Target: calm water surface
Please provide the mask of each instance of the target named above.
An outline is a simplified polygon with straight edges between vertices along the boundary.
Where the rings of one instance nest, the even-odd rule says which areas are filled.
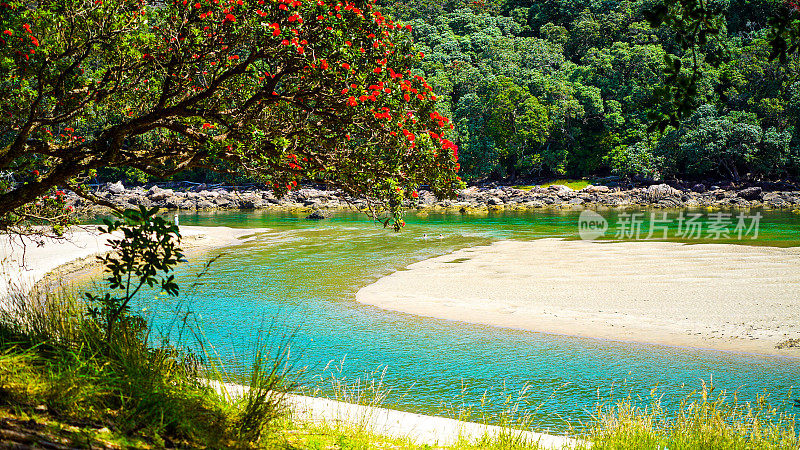
[[[206,338],[229,368],[245,373],[260,331],[269,330],[268,341],[276,344],[290,336],[294,366],[308,368],[303,382],[323,395],[331,395],[331,384],[323,378],[333,375],[350,381],[383,378],[383,384],[391,389],[386,405],[402,410],[452,416],[456,410],[472,407],[476,416],[490,416],[510,407],[506,401],[528,386],[522,412],[533,415],[536,429],[563,432],[587,422],[599,404],[627,398],[646,406],[656,397],[669,408],[711,379],[717,391],[737,392],[740,400],[754,400],[758,394],[769,393],[771,402],[790,412],[800,412],[791,405],[792,389],[800,384],[800,359],[782,358],[625,343],[504,329],[418,317],[357,304],[354,300],[357,289],[413,262],[469,246],[484,245],[500,239],[576,238],[578,211],[541,211],[522,213],[502,213],[481,217],[434,214],[407,217],[408,227],[401,234],[388,231],[359,214],[341,214],[317,223],[292,214],[223,212],[181,215],[181,224],[244,227],[267,227],[272,230],[249,244],[223,250],[200,286],[189,288],[208,254],[181,268],[182,306],[191,310],[202,325]],[[800,215],[762,210],[758,240],[745,240],[748,245],[800,246]],[[157,312],[154,321],[165,330],[172,324],[164,320],[176,306],[175,300],[148,294],[137,307]],[[613,225],[619,212],[603,212]],[[672,218],[680,211],[669,211]]]

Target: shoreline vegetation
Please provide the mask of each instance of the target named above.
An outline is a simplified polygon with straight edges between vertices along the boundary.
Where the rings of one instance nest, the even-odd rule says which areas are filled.
[[[421,189],[417,198],[407,204],[407,208],[434,211],[440,210],[458,212],[465,214],[479,214],[488,210],[523,210],[547,208],[598,207],[619,208],[641,206],[659,208],[742,208],[761,207],[775,209],[800,210],[800,191],[796,185],[788,183],[762,183],[758,185],[732,184],[718,185],[697,183],[689,185],[664,183],[638,187],[626,188],[611,183],[594,185],[583,182],[571,183],[564,179],[565,184],[550,184],[542,186],[472,186],[458,191],[455,199],[438,199],[429,191]],[[303,187],[278,197],[272,191],[250,186],[220,186],[197,184],[148,185],[127,187],[121,182],[98,185],[95,195],[124,208],[155,207],[171,210],[199,211],[210,210],[299,210],[318,213],[310,218],[325,218],[325,210],[348,209],[368,209],[366,200],[349,197],[339,191]],[[67,204],[79,209],[90,207],[89,203],[70,192],[66,199]]]
[[[738,448],[745,444],[755,448],[796,448],[798,443],[793,419],[763,404],[738,404],[707,386],[692,395],[677,413],[662,411],[655,402],[651,409],[624,403],[599,406],[593,423],[574,438],[530,433],[531,422],[512,407],[500,427],[433,416],[427,416],[380,408],[382,393],[375,393],[374,398],[323,399],[290,394],[277,390],[251,390],[229,383],[222,389],[206,389],[207,383],[196,383],[198,372],[175,372],[174,365],[158,359],[164,367],[147,362],[148,371],[168,370],[169,377],[146,380],[147,387],[131,385],[121,393],[126,397],[128,388],[146,389],[139,401],[164,403],[159,424],[136,425],[135,411],[97,409],[91,402],[104,396],[110,380],[82,373],[88,364],[76,355],[77,368],[53,357],[52,350],[40,351],[45,341],[30,348],[14,345],[0,351],[4,403],[13,407],[0,407],[0,437],[22,449],[46,445],[52,448],[89,447],[95,448],[230,447],[242,448],[353,449],[382,448],[409,449],[496,449],[583,448],[693,448],[699,445],[712,445],[719,448]],[[30,248],[28,264],[39,265],[26,275],[39,277],[60,267],[62,276],[69,277],[70,266],[61,264],[61,259],[86,257],[102,248],[100,235],[83,230],[81,246],[58,241]],[[263,230],[182,226],[190,254],[237,243]],[[285,361],[281,354],[256,355],[261,372],[256,370],[249,385],[280,386],[273,375],[282,371]],[[206,378],[223,380],[227,377],[216,368],[201,372]],[[266,429],[256,432],[242,424],[252,416]],[[30,319],[16,323],[3,313],[2,327],[31,323]],[[34,309],[26,310],[27,318],[37,317],[49,308],[36,310],[34,301]],[[169,357],[180,362],[187,356],[177,353]],[[474,420],[467,411],[457,419]],[[66,245],[76,246],[72,252],[65,251]],[[48,313],[65,313],[56,307]],[[190,414],[186,407],[201,409]],[[42,257],[56,253],[60,258]],[[156,349],[155,355],[161,355],[164,349]],[[86,241],[96,239],[94,247]],[[229,442],[213,441],[225,437]],[[209,417],[217,417],[205,425]]]

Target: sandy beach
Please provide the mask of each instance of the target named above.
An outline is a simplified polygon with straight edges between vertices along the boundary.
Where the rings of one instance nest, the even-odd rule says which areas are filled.
[[[718,244],[689,245],[663,242],[640,242],[608,243],[543,239],[534,241],[502,241],[486,246],[463,249],[450,254],[416,263],[361,289],[356,295],[359,302],[381,308],[430,317],[535,331],[625,341],[800,357],[800,347],[777,349],[776,344],[800,337],[800,248],[781,248]]]
[[[423,444],[447,446],[455,443],[462,439],[473,442],[485,437],[508,436],[522,441],[538,443],[539,447],[545,449],[575,448],[577,441],[573,438],[456,420],[448,418],[424,415],[372,406],[349,403],[328,399],[288,394],[285,399],[294,422],[338,428],[354,428],[382,436],[408,439],[418,444]],[[237,399],[247,391],[247,387],[231,383],[215,383],[210,384],[220,393],[232,399]]]
[[[65,234],[63,239],[45,238],[41,240],[18,236],[0,235],[0,299],[5,298],[11,289],[25,293],[46,275],[52,272],[57,276],[67,276],[84,266],[95,264],[94,256],[108,250],[107,243],[110,237],[102,235],[95,226],[84,226],[71,229]],[[242,243],[252,236],[269,230],[266,229],[243,229],[223,227],[180,226],[182,241],[181,245],[188,257],[213,249]]]

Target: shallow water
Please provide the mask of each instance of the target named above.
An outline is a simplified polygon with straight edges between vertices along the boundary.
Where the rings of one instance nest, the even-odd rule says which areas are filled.
[[[357,304],[354,300],[357,289],[410,263],[468,246],[483,245],[499,239],[576,238],[579,210],[492,214],[486,217],[434,214],[407,217],[408,227],[401,234],[388,231],[359,214],[341,214],[317,223],[289,213],[204,213],[181,215],[181,224],[244,227],[267,227],[273,230],[248,244],[223,250],[200,286],[190,288],[207,255],[181,269],[182,303],[198,317],[206,337],[228,367],[245,373],[260,330],[269,330],[268,341],[276,343],[290,336],[294,366],[307,368],[304,382],[324,395],[332,394],[331,384],[318,379],[332,373],[351,381],[385,369],[383,384],[392,389],[385,405],[399,409],[451,416],[458,410],[473,406],[474,418],[499,413],[510,406],[504,401],[529,385],[522,412],[533,416],[535,429],[563,432],[589,421],[598,404],[629,397],[644,406],[658,397],[663,405],[672,408],[691,391],[712,380],[717,391],[737,392],[740,401],[754,400],[759,393],[769,392],[774,405],[789,399],[792,387],[800,385],[800,359],[770,357],[607,341],[504,329],[418,317]],[[787,246],[800,245],[800,216],[791,213],[762,211],[758,238],[738,241],[745,244]],[[175,300],[149,295],[136,307],[159,312],[154,322],[164,330],[175,324],[162,321],[175,306]],[[611,223],[619,222],[618,212],[602,212]],[[332,361],[338,366],[342,367],[322,371]],[[484,392],[489,404],[480,406]],[[789,404],[786,411],[800,412]]]

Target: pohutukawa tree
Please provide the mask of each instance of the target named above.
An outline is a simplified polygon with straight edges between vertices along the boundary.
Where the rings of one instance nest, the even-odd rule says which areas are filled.
[[[438,195],[449,196],[459,183],[456,146],[446,138],[452,125],[435,110],[436,98],[430,85],[410,71],[423,55],[414,52],[409,31],[373,10],[373,0],[180,0],[164,3],[139,0],[46,0],[37,2],[8,0],[0,4],[0,113],[0,220],[5,229],[22,220],[63,220],[55,190],[64,186],[98,202],[80,183],[97,168],[128,166],[156,176],[169,176],[191,167],[230,173],[249,173],[283,193],[306,179],[325,182],[355,196],[366,197],[387,208],[397,227],[402,223],[397,214],[404,199],[416,196],[416,189],[424,183]]]

